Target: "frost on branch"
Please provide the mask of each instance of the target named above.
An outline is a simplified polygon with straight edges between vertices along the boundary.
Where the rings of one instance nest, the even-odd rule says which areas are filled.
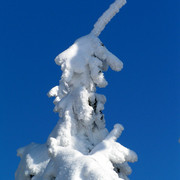
[[[97,36],[99,36],[101,32],[102,32],[105,27],[110,21],[119,11],[119,10],[122,6],[126,4],[126,0],[114,0],[116,1],[112,4],[111,5],[108,10],[106,10],[103,14],[98,20],[95,24],[94,26],[94,30],[93,28],[92,32],[93,33]]]
[[[127,162],[133,162],[137,160],[137,155],[132,151],[123,146],[116,141],[123,131],[122,125],[116,124],[110,134],[105,127],[105,120],[102,112],[106,101],[105,95],[96,94],[96,87],[105,87],[107,83],[103,73],[109,66],[112,70],[119,71],[123,68],[123,63],[107,49],[99,39],[98,36],[105,26],[110,20],[119,10],[119,8],[126,2],[123,0],[116,0],[97,22],[89,35],[82,37],[75,41],[73,45],[56,57],[55,61],[57,65],[61,66],[62,76],[58,85],[51,89],[47,96],[55,98],[54,102],[55,106],[54,111],[58,113],[60,118],[55,127],[49,136],[46,143],[42,145],[33,143],[25,147],[18,150],[18,155],[22,158],[16,173],[15,180],[91,180],[128,180],[127,176],[131,173],[131,169]]]

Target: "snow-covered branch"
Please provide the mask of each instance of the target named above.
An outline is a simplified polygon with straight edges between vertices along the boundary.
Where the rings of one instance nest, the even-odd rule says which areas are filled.
[[[117,0],[112,4],[110,5],[109,9],[107,9],[94,25],[94,27],[92,31],[91,32],[98,37],[104,29],[105,27],[110,21],[119,11],[120,7],[121,8],[124,4],[125,6],[126,0]]]

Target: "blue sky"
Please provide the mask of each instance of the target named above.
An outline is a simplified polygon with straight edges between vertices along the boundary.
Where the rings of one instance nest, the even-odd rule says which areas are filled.
[[[124,145],[138,153],[139,161],[132,165],[133,171],[131,178],[133,180],[153,180],[180,179],[180,145],[177,140],[180,136],[180,80],[179,76],[180,70],[180,33],[180,24],[179,20],[180,14],[180,3],[178,0],[170,1],[166,0],[148,1],[141,0],[137,1],[129,1],[118,14],[117,14],[102,33],[100,38],[107,48],[124,62],[124,69],[118,73],[110,70],[104,74],[110,84],[104,89],[98,89],[98,92],[106,95],[107,101],[104,111],[108,129],[111,130],[115,123],[121,123],[126,128],[119,140]],[[0,67],[0,80],[1,84],[0,95],[1,103],[0,107],[1,111],[0,116],[1,123],[0,128],[0,142],[1,161],[0,165],[1,173],[0,177],[4,180],[10,180],[14,179],[14,174],[20,160],[16,155],[16,149],[32,142],[44,143],[46,139],[58,120],[58,115],[53,112],[53,99],[49,99],[46,95],[51,88],[58,84],[61,74],[60,68],[54,62],[54,57],[64,50],[69,46],[78,38],[89,33],[97,19],[108,7],[114,0],[93,0],[74,0],[64,1],[56,0],[52,1],[42,0],[37,1],[33,0],[29,1],[17,0],[0,1],[0,52],[1,56]]]

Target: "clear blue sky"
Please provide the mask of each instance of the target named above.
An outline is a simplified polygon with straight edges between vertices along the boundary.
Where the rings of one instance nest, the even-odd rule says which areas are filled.
[[[180,179],[180,145],[178,141],[180,134],[180,41],[180,4],[179,0],[135,1],[129,0],[125,7],[115,17],[101,34],[100,38],[107,48],[117,56],[124,62],[124,69],[119,73],[109,70],[105,75],[109,85],[104,89],[98,89],[98,92],[105,94],[107,98],[107,102],[104,111],[108,129],[111,130],[115,123],[121,123],[125,128],[125,130],[120,138],[121,143],[137,152],[139,158],[138,162],[132,165],[133,171],[130,179],[135,180],[176,180]],[[0,144],[1,160],[0,167],[1,171],[0,175],[0,179],[5,180],[13,180],[15,171],[19,163],[19,159],[16,155],[16,149],[32,142],[44,143],[46,139],[58,120],[58,115],[53,112],[53,99],[49,99],[46,94],[53,86],[57,85],[61,75],[60,69],[54,62],[54,57],[64,50],[78,38],[89,33],[97,19],[113,0],[70,0],[66,1],[56,0],[51,1],[43,0],[33,0],[29,1],[19,0],[7,0],[0,3],[0,78],[1,86],[0,91],[1,109],[0,118],[1,122],[0,129]]]

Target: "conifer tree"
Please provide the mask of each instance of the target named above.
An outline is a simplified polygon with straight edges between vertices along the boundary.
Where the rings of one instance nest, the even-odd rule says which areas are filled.
[[[119,124],[115,125],[113,130],[109,133],[105,126],[105,121],[103,113],[102,113],[106,99],[104,95],[96,93],[96,87],[104,87],[108,84],[104,77],[103,71],[107,70],[110,65],[111,70],[120,71],[124,64],[105,47],[98,37],[106,25],[126,2],[125,0],[116,0],[102,16],[98,20],[95,24],[93,30],[86,36],[82,37],[75,41],[73,45],[56,57],[55,61],[57,65],[61,66],[62,76],[58,86],[53,87],[47,95],[55,97],[54,103],[55,105],[54,111],[59,113],[60,118],[55,127],[49,136],[45,144],[37,144],[33,143],[18,150],[18,155],[22,158],[15,176],[17,180],[128,180],[127,176],[131,173],[131,169],[127,162],[133,162],[137,160],[136,153],[126,148],[116,141],[121,134],[123,126]]]

